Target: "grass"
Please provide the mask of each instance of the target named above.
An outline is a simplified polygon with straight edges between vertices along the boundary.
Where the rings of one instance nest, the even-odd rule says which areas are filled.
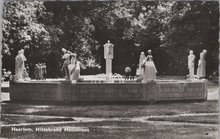
[[[97,139],[101,138],[100,139],[104,138],[109,139],[114,139],[124,138],[133,139],[147,139],[145,138],[154,139],[152,138],[159,139],[163,138],[168,139],[184,138],[199,139],[203,139],[201,138],[207,139],[216,138],[217,136],[216,132],[218,129],[218,127],[197,126],[169,125],[153,125],[145,123],[133,122],[119,122],[110,121],[106,122],[99,122],[87,123],[69,124],[64,126],[75,127],[87,127],[89,130],[89,132],[29,132],[25,133],[19,132],[12,132],[11,133],[10,128],[3,128],[2,131],[2,136],[5,137],[15,138],[22,139],[30,139],[34,138],[41,139],[39,138],[46,139],[61,139],[59,138],[66,139],[70,138]],[[47,128],[62,127],[61,125],[59,126],[49,125],[51,126],[46,126]],[[34,129],[36,127],[34,126],[29,126],[29,127]]]
[[[142,105],[144,104],[132,104],[134,105],[128,104],[129,105],[124,104],[116,105],[118,104],[112,105],[108,105],[104,104],[94,105],[85,104],[79,105],[49,105],[45,107],[45,105],[36,105],[22,104],[10,103],[6,104],[2,104],[2,113],[5,114],[23,114],[48,115],[59,116],[82,117],[100,117],[98,118],[107,117],[133,117],[138,116],[161,115],[171,115],[183,113],[218,113],[218,101],[205,101],[207,102],[203,102],[197,103],[199,102],[177,103],[166,103],[148,104]]]
[[[180,122],[195,123],[213,124],[219,124],[218,117],[218,115],[208,115],[204,116],[187,116],[171,117],[160,117],[150,118],[147,120],[156,121],[165,121]]]

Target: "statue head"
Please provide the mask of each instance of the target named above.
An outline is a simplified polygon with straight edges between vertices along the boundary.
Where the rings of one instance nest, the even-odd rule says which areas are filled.
[[[143,52],[141,52],[141,55],[145,55],[145,53]]]
[[[71,56],[69,55],[71,54],[65,53],[62,58],[63,59],[67,59]]]
[[[63,48],[60,50],[64,53],[66,53],[68,51],[64,48]]]
[[[200,55],[200,60],[203,56],[203,52],[201,52]]]
[[[193,50],[190,50],[190,54],[193,54]]]
[[[205,50],[204,48],[203,53],[206,54],[207,52],[206,48]]]
[[[150,50],[148,50],[148,54],[151,54],[152,51]]]
[[[20,50],[21,54],[24,54],[24,49],[22,49]]]
[[[107,43],[110,43],[110,40],[108,40]]]
[[[18,55],[21,55],[22,53],[22,51],[20,49],[18,52]]]

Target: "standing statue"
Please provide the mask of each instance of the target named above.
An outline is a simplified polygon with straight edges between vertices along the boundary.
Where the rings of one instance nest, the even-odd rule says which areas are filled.
[[[18,54],[15,59],[15,75],[16,75],[18,80],[22,80],[25,78],[23,78],[25,66],[24,67],[25,64],[23,63],[27,60],[26,59],[24,55],[24,51],[22,48],[19,52],[18,50]]]
[[[70,78],[68,66],[71,62],[70,59],[70,54],[67,53],[66,52],[62,58],[65,59],[65,60],[62,66],[62,71],[66,72],[65,73],[65,78],[66,80],[70,80]]]
[[[152,81],[156,79],[156,76],[157,70],[153,61],[153,56],[151,54],[151,50],[148,50],[148,54],[146,58],[144,60],[142,64],[143,69],[144,67],[143,82]]]
[[[139,66],[137,72],[137,76],[138,74],[141,78],[142,77],[144,72],[144,68],[141,66],[145,58],[145,53],[143,52],[141,52],[139,60]]]
[[[206,65],[205,56],[207,52],[207,50],[202,50],[204,51],[200,53],[200,58],[198,62],[197,77],[200,78],[205,78],[206,76]]]
[[[69,73],[70,77],[70,80],[79,80],[80,74],[80,63],[77,59],[77,55],[74,53],[70,55],[71,60],[69,65],[68,66]]]
[[[44,62],[42,65],[43,78],[45,80],[46,80],[46,76],[47,72],[46,65]]]
[[[189,78],[192,79],[194,78],[194,69],[195,55],[193,53],[192,49],[189,53],[188,60],[188,64],[189,74]]]
[[[205,58],[207,53],[207,50],[203,50],[203,61],[202,70],[203,68],[202,73],[202,77],[205,78],[206,76],[206,62]]]
[[[19,50],[21,51],[21,55],[25,63],[26,60],[27,62],[27,60],[24,54],[24,49]]]

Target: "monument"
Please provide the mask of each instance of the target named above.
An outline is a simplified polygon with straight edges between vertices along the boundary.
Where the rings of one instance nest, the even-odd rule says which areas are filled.
[[[79,80],[80,74],[80,63],[77,59],[77,55],[75,54],[71,54],[70,57],[71,60],[69,65],[68,66],[70,78],[70,80],[75,80],[75,81]]]
[[[197,75],[198,78],[205,78],[206,76],[206,65],[205,56],[207,52],[207,50],[203,50],[200,54],[200,58],[198,62]]]
[[[18,51],[18,54],[15,59],[15,76],[16,76],[18,80],[24,80],[24,76],[25,66],[24,67],[26,59],[24,55],[24,50],[22,49]]]
[[[112,74],[112,60],[114,56],[113,55],[113,49],[114,45],[108,40],[106,44],[104,44],[104,57],[106,60],[106,74],[107,76],[111,76]]]
[[[194,55],[192,50],[190,50],[188,58],[188,63],[189,75],[189,79],[193,79],[195,75],[194,74],[194,65],[195,59],[195,55]]]
[[[70,51],[68,51],[64,48],[62,48],[62,51],[64,54],[62,58],[66,60],[64,62],[62,68],[62,69],[65,73],[65,78],[66,80],[70,80],[76,82],[78,79],[79,81],[80,73],[80,63],[77,59],[77,54]]]
[[[143,82],[152,81],[156,79],[156,76],[157,70],[153,61],[153,56],[151,54],[152,51],[150,50],[148,50],[148,54],[146,58],[144,60],[142,64],[143,69],[144,67]]]
[[[70,80],[70,78],[68,66],[71,62],[70,59],[70,54],[67,53],[66,52],[62,58],[65,59],[65,60],[62,66],[62,71],[66,72],[65,73],[65,78],[66,80]]]
[[[139,65],[138,66],[137,73],[136,74],[141,77],[143,76],[144,68],[141,66],[145,58],[145,53],[143,52],[141,52],[139,60]]]
[[[18,82],[20,81],[10,81],[10,100],[16,100],[57,101],[66,103],[68,102],[91,101],[146,101],[151,102],[169,100],[207,100],[207,85],[206,80],[197,80],[193,81],[181,80],[155,80],[157,71],[153,61],[153,57],[150,50],[148,52],[148,56],[144,60],[144,74],[146,80],[150,80],[150,82],[137,82],[137,80],[131,80],[127,82],[120,76],[115,74],[106,79],[106,74],[104,74],[104,78],[100,78],[98,79],[96,75],[90,75],[90,79],[85,79],[78,82],[71,82],[68,80],[74,80],[75,77],[72,77],[73,73],[68,68],[72,64],[79,65],[75,62],[77,58],[71,59],[71,52],[64,50],[64,57],[65,61],[63,65],[63,69],[66,75],[66,81],[62,79],[43,80],[37,81],[36,80],[26,81]],[[106,71],[107,74],[112,74],[112,67],[111,63],[113,58],[113,45],[109,41],[105,45],[105,47]],[[97,78],[100,82],[94,82]]]
[[[202,60],[203,59],[202,69],[203,73],[202,71],[202,77],[205,78],[206,76],[206,62],[205,58],[207,53],[207,50],[203,50],[202,54],[203,52],[203,56]]]

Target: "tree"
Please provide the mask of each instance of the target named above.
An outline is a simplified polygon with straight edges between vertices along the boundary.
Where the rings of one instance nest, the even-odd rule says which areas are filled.
[[[29,64],[33,66],[34,64],[42,61],[47,63],[50,77],[56,77],[61,76],[62,55],[61,48],[65,48],[78,54],[78,58],[86,68],[82,73],[93,74],[105,71],[104,49],[103,46],[109,39],[114,45],[113,72],[123,74],[125,67],[130,66],[137,65],[140,53],[144,50],[145,54],[150,48],[153,52],[154,60],[159,75],[186,75],[188,71],[187,68],[187,59],[188,51],[193,49],[198,59],[199,52],[203,49],[208,49],[207,60],[208,72],[210,73],[217,69],[218,61],[217,55],[218,43],[218,2],[170,2],[148,1],[80,1],[70,2],[52,1],[44,2],[34,1],[30,2],[18,1],[6,1],[5,3],[3,26],[3,64],[6,68],[8,59],[13,60],[17,52],[20,48],[26,48],[26,54]],[[8,55],[13,55],[11,59]]]
[[[3,69],[4,67],[13,71],[14,73],[14,61],[15,57],[17,54],[18,50],[22,49],[26,49],[26,50],[25,54],[28,60],[27,62],[30,64],[35,62],[37,58],[39,58],[45,55],[46,49],[48,49],[48,43],[50,39],[50,37],[48,31],[46,30],[44,25],[38,22],[38,17],[39,19],[42,15],[43,17],[45,12],[44,13],[45,8],[43,7],[43,3],[38,1],[29,2],[23,1],[6,1],[4,2],[3,17],[3,52],[2,50],[3,58]],[[38,55],[36,59],[32,58],[37,56],[35,55]],[[37,15],[37,13],[41,13],[41,15]]]
[[[173,4],[169,20],[168,28],[165,31],[165,37],[162,46],[168,50],[172,58],[172,61],[170,61],[170,71],[178,75],[185,75],[188,73],[187,66],[187,57],[189,50],[193,50],[196,55],[196,61],[198,61],[199,54],[203,49],[207,49],[208,51],[206,59],[207,61],[207,70],[208,74],[210,74],[217,69],[218,61],[217,63],[218,43],[218,18],[219,14],[218,9],[218,2],[204,2],[177,2]]]

